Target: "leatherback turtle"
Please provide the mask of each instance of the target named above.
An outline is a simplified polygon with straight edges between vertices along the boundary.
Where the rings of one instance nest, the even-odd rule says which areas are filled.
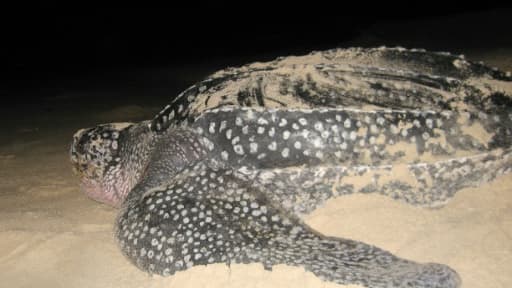
[[[72,163],[81,178],[81,187],[91,198],[122,208],[116,223],[116,236],[122,251],[137,267],[150,273],[170,275],[193,266],[214,263],[262,263],[267,270],[277,264],[301,266],[323,279],[343,284],[355,283],[371,287],[457,287],[461,283],[458,274],[446,265],[431,263],[419,263],[399,258],[386,251],[364,243],[321,235],[300,220],[330,198],[352,193],[379,193],[413,205],[435,207],[443,204],[462,188],[479,185],[509,171],[512,166],[512,78],[510,74],[449,54],[399,48],[352,49],[331,50],[222,70],[182,92],[153,119],[139,123],[114,123],[81,130],[75,134],[71,150]]]

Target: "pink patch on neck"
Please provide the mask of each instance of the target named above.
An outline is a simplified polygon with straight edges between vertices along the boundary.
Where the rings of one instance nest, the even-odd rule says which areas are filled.
[[[104,190],[102,184],[94,182],[82,180],[80,187],[83,192],[90,198],[94,200],[108,205],[117,208],[121,205],[121,200],[115,195]]]

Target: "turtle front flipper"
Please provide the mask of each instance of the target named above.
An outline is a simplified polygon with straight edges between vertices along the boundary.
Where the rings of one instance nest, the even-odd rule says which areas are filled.
[[[170,184],[147,191],[139,200],[126,202],[117,222],[117,237],[124,254],[142,270],[163,275],[170,275],[196,265],[204,265],[216,263],[261,263],[268,269],[277,264],[284,264],[303,267],[323,279],[343,284],[356,283],[371,287],[434,287],[457,287],[460,281],[456,273],[446,266],[438,264],[421,264],[399,258],[381,249],[356,241],[326,237],[310,229],[296,217],[281,210],[243,174],[224,169],[214,169],[200,163],[182,171]]]

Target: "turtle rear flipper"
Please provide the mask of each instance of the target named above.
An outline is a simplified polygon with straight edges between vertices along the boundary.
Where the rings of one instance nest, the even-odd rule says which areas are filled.
[[[142,270],[163,275],[170,275],[194,266],[218,263],[261,263],[268,269],[277,264],[300,266],[324,279],[343,284],[356,283],[372,287],[439,287],[457,287],[459,279],[456,273],[448,267],[437,264],[420,264],[401,259],[381,249],[356,241],[326,237],[315,232],[297,218],[278,208],[253,184],[252,180],[226,169],[213,169],[200,162],[178,174],[169,185],[155,188],[145,193],[139,200],[126,202],[117,223],[117,237],[124,254]]]

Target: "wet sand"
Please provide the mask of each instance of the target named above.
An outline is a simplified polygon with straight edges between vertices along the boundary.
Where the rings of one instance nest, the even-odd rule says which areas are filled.
[[[0,145],[0,279],[5,287],[346,287],[321,281],[312,274],[296,267],[278,266],[266,272],[260,264],[227,266],[220,264],[197,267],[167,278],[148,275],[138,270],[121,255],[113,236],[113,225],[117,210],[91,200],[79,192],[77,180],[72,174],[68,156],[68,150],[72,135],[78,129],[104,122],[148,119],[167,102],[163,97],[152,99],[136,96],[142,91],[131,91],[127,97],[113,96],[109,91],[95,88],[93,98],[90,91],[85,92],[68,89],[35,105],[2,110]],[[331,200],[323,207],[308,216],[307,223],[317,230],[327,235],[354,239],[378,246],[402,257],[420,262],[436,262],[446,264],[458,271],[465,287],[512,287],[512,175],[508,174],[480,187],[462,190],[444,207],[432,210],[409,206],[378,195],[351,195]],[[481,51],[468,51],[465,56],[472,60],[481,60],[505,70],[512,70],[512,51],[504,49]],[[166,71],[152,72],[167,75]],[[190,77],[199,80],[199,74]]]

